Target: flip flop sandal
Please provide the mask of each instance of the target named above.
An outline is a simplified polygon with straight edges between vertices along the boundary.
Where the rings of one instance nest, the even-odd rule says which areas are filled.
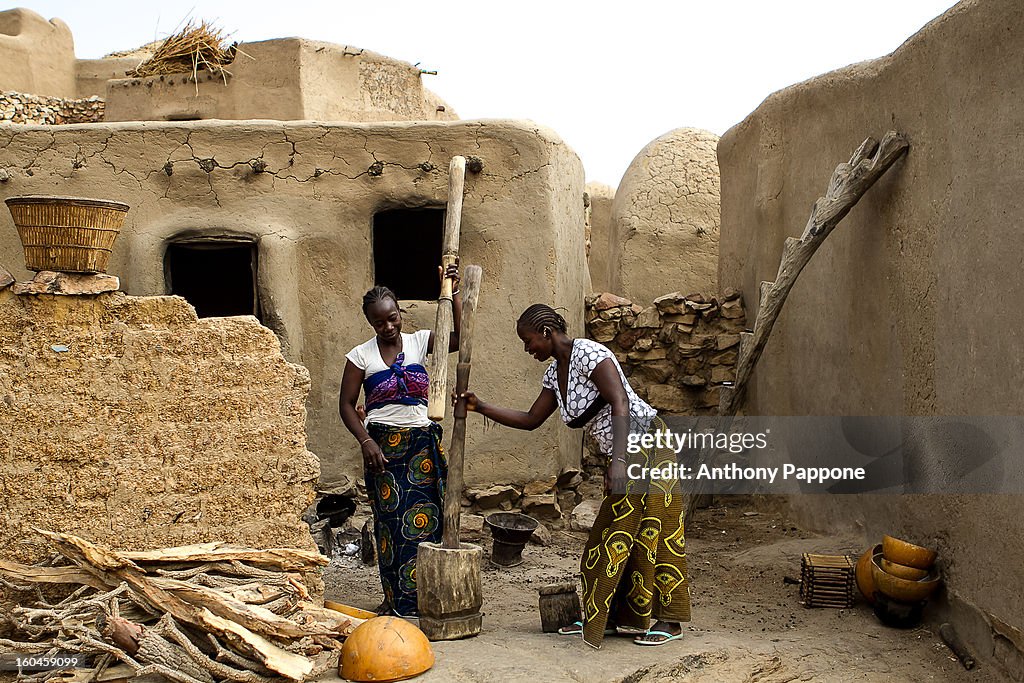
[[[581,621],[576,621],[569,625],[558,629],[557,634],[562,635],[581,635],[583,632],[583,625]],[[604,631],[604,635],[615,635],[617,632],[615,628],[606,628]]]
[[[659,646],[668,642],[679,639],[682,639],[684,633],[672,634],[665,631],[657,630],[650,630],[638,638],[634,639],[634,643],[641,646]],[[664,639],[655,641],[643,640],[650,636],[664,636]]]

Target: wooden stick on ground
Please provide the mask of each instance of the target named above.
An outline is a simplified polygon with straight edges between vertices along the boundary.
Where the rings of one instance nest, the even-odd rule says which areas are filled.
[[[126,551],[118,553],[120,557],[140,564],[157,563],[204,562],[227,561],[243,561],[259,566],[271,567],[286,571],[298,571],[311,569],[328,564],[330,560],[314,551],[291,548],[276,548],[264,550],[237,547],[223,542],[207,543],[148,551]]]
[[[448,343],[453,327],[452,283],[451,279],[443,278],[435,320],[433,352],[430,359],[429,376],[428,417],[434,421],[440,421],[444,419],[447,404],[449,400],[447,375],[448,369]],[[441,266],[443,274],[448,266],[454,264],[458,256],[466,165],[466,159],[461,156],[456,156],[451,159],[449,170],[448,200],[443,241]]]
[[[101,581],[88,572],[72,567],[40,567],[0,560],[0,575],[4,575],[14,579],[36,583],[46,583],[65,584],[78,583],[101,590],[106,588],[106,584]]]
[[[449,450],[448,465],[448,475],[444,503],[444,520],[442,548],[460,548],[459,538],[467,413],[464,399],[459,398],[453,411],[454,421],[451,446]],[[460,344],[455,391],[458,397],[468,390],[472,351],[475,314],[482,276],[481,266],[472,265],[467,267],[463,287],[463,313],[460,334]]]

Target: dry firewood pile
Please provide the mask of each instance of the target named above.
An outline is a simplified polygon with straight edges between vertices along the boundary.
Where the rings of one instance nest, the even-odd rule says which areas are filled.
[[[307,680],[336,666],[342,641],[362,620],[320,606],[312,600],[301,575],[327,563],[327,559],[315,552],[297,549],[257,550],[213,543],[143,552],[116,552],[69,534],[40,531],[58,552],[44,564],[28,565],[0,560],[0,585],[19,596],[18,605],[3,616],[14,637],[0,640],[0,653],[43,656],[59,653],[82,653],[91,663],[88,668],[70,672],[45,671],[21,678],[41,683],[46,680],[93,682],[123,680],[137,676],[154,676],[178,683],[212,683],[222,681],[258,683],[275,679]],[[54,583],[65,588],[63,599],[48,598]]]

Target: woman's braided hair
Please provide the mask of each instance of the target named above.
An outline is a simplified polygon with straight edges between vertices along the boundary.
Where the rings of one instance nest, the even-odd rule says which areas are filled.
[[[398,307],[398,299],[392,290],[385,286],[379,285],[369,290],[364,294],[362,302],[362,309],[364,316],[368,317],[368,308],[372,305],[390,299],[395,302],[396,307]]]
[[[567,333],[567,327],[566,322],[563,317],[548,305],[538,303],[530,306],[522,313],[517,322],[517,325],[525,326],[538,333],[543,333],[545,328],[549,328],[559,331],[563,333]]]

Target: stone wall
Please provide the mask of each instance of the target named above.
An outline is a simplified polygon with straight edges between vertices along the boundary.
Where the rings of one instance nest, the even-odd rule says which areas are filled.
[[[651,306],[643,307],[623,298],[607,293],[588,298],[586,316],[588,337],[606,345],[615,353],[634,390],[661,413],[672,415],[711,415],[717,412],[721,387],[733,381],[740,334],[745,328],[745,313],[739,292],[732,288],[718,298],[706,298],[699,294],[682,295],[674,293],[658,297]]]
[[[92,123],[102,121],[104,117],[105,101],[96,96],[80,99],[68,99],[30,95],[14,92],[2,92],[0,96],[0,121],[8,121],[14,123],[37,124],[59,124]]]
[[[311,382],[305,368],[285,362],[274,334],[250,317],[197,319],[192,308],[180,297],[131,297],[117,291],[86,296],[18,293],[20,284],[0,290],[0,499],[0,547],[6,560],[37,561],[47,548],[31,527],[75,533],[119,549],[143,549],[218,540],[264,548],[279,546],[314,548],[308,527],[299,517],[313,499],[319,468],[318,458],[306,450],[304,402]]]

